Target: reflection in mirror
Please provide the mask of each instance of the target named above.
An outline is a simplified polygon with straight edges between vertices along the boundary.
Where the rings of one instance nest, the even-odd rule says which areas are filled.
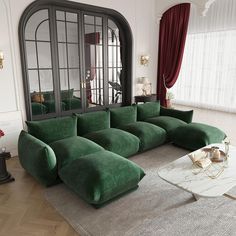
[[[37,42],[38,59],[39,68],[50,68],[52,67],[51,62],[51,47],[49,42]]]
[[[43,10],[38,11],[31,16],[27,22],[25,29],[25,39],[28,40],[35,40],[35,33],[36,33],[38,28],[40,27],[44,28],[42,30],[38,30],[40,34],[40,35],[37,36],[41,39],[43,37],[47,38],[47,40],[50,40],[48,21],[48,10],[47,9]],[[47,21],[47,22],[44,26],[44,22]]]
[[[109,18],[108,23],[108,66],[109,70],[108,74],[109,92],[109,104],[118,103],[122,103],[122,71],[121,50],[121,43],[120,38],[119,29],[115,23],[111,20]]]
[[[78,28],[78,19],[77,14],[68,12],[56,11],[57,19],[57,35],[58,47],[59,65],[60,75],[59,73],[60,79],[60,84],[61,110],[64,111],[82,109],[81,96],[81,91],[80,87],[81,83],[80,79],[79,56]]]
[[[86,70],[85,75],[86,94],[87,100],[87,107],[101,106],[104,105],[104,88],[103,55],[103,41],[102,18],[88,15],[84,15],[84,22],[85,33],[84,37],[85,43],[85,66]]]
[[[50,35],[49,30],[48,9],[38,11],[31,16],[27,22],[25,30],[25,35],[26,55],[26,59],[28,66],[28,76],[30,97],[31,109],[33,117],[37,115],[42,115],[55,112],[55,100],[54,93],[52,72],[51,53]]]

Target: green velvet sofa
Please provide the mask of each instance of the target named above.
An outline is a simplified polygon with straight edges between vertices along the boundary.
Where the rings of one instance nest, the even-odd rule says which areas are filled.
[[[224,132],[214,127],[197,123],[192,123],[193,111],[183,111],[165,108],[161,107],[159,101],[142,104],[108,109],[107,110],[81,114],[75,114],[70,117],[56,118],[40,121],[34,121],[26,122],[28,127],[28,132],[22,131],[19,137],[18,146],[18,151],[20,162],[24,169],[42,184],[46,186],[54,185],[62,181],[83,199],[87,202],[97,207],[102,205],[128,192],[137,188],[139,182],[145,175],[144,170],[139,166],[127,159],[129,157],[139,152],[143,152],[161,145],[170,142],[190,150],[194,150],[214,142],[221,142],[225,137]]]

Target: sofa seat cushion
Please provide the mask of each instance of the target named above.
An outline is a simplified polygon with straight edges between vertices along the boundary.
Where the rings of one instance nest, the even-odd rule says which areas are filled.
[[[63,182],[88,203],[98,206],[132,189],[136,188],[140,180],[144,177],[145,173],[139,166],[132,162],[114,153],[105,150],[98,152],[80,157],[61,169],[59,172],[59,175]]]
[[[28,127],[28,132],[35,137],[48,144],[58,140],[67,138],[75,136],[77,136],[77,117],[73,115],[73,116],[58,118],[54,118],[38,121],[26,121],[26,123]]]
[[[35,102],[31,102],[32,115],[34,116],[35,115],[39,115],[46,114],[47,112],[47,107],[44,105],[40,103]]]
[[[149,118],[156,117],[160,115],[160,101],[155,101],[157,102],[149,102],[142,104],[138,104],[137,107],[137,120],[139,121],[143,121]]]
[[[59,169],[81,156],[82,156],[93,153],[99,151],[104,150],[102,147],[91,141],[87,139],[82,137],[77,136],[75,137],[68,138],[53,142],[50,145],[54,152],[56,156],[58,165],[58,169]]]
[[[83,136],[93,141],[101,146],[107,150],[115,153],[120,155],[124,157],[128,157],[138,152],[139,148],[139,144],[140,140],[135,136],[134,135],[122,130],[113,128],[108,128],[110,129],[106,129],[90,133]]]
[[[181,147],[191,150],[196,150],[210,144],[215,143],[221,143],[226,136],[224,132],[217,128],[209,125],[198,123],[191,123],[186,125],[179,127],[172,132],[171,135],[171,139],[173,143]]]
[[[145,121],[153,124],[162,128],[166,131],[168,136],[169,136],[170,132],[171,132],[177,128],[181,126],[186,125],[186,122],[183,121],[179,119],[173,117],[167,116],[157,116],[159,117],[150,118],[146,120]]]
[[[153,148],[160,145],[164,143],[166,139],[166,131],[160,127],[157,126],[146,122],[136,122],[134,123],[125,125],[120,127],[120,129],[124,130],[136,136],[140,139],[140,146],[139,151],[142,151]]]
[[[135,105],[131,105],[133,106],[127,106],[115,108],[110,109],[111,126],[112,128],[116,128],[122,125],[124,125],[138,121],[137,120],[137,106]]]
[[[89,133],[93,132],[110,128],[110,115],[109,111],[95,111],[97,112],[93,112],[81,114],[76,114],[78,118],[77,123],[77,124],[78,132],[77,130],[78,135],[83,136]]]

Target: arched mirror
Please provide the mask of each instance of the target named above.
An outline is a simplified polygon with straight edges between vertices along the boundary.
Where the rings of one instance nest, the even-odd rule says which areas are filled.
[[[33,3],[27,8],[21,18],[19,30],[23,71],[23,76],[28,120],[35,120],[66,115],[76,112],[85,112],[91,110],[95,110],[104,109],[111,106],[116,106],[127,105],[131,103],[132,53],[132,37],[130,28],[124,17],[115,11],[108,9],[70,2],[59,1],[55,0],[46,2],[40,0]]]
[[[28,78],[31,107],[33,115],[41,115],[51,113],[55,113],[55,99],[53,79],[52,70],[52,61],[51,40],[49,28],[49,13],[48,9],[44,9],[36,12],[31,16],[26,25],[25,32],[25,41]]]

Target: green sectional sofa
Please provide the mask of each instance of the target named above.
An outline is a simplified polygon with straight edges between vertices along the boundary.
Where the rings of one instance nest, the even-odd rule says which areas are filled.
[[[50,119],[39,121],[32,121],[26,122],[28,127],[28,132],[22,131],[19,137],[18,146],[18,151],[20,162],[23,168],[43,185],[48,186],[54,185],[62,181],[83,199],[94,206],[98,207],[128,192],[137,188],[139,182],[145,175],[143,169],[129,160],[127,158],[139,152],[143,152],[149,149],[157,147],[168,142],[172,143],[190,150],[194,150],[214,142],[221,142],[225,137],[224,132],[214,127],[203,124],[196,123],[192,123],[193,111],[181,111],[172,109],[168,109],[161,107],[159,101],[123,107],[119,107],[90,113],[78,114],[68,117]]]

